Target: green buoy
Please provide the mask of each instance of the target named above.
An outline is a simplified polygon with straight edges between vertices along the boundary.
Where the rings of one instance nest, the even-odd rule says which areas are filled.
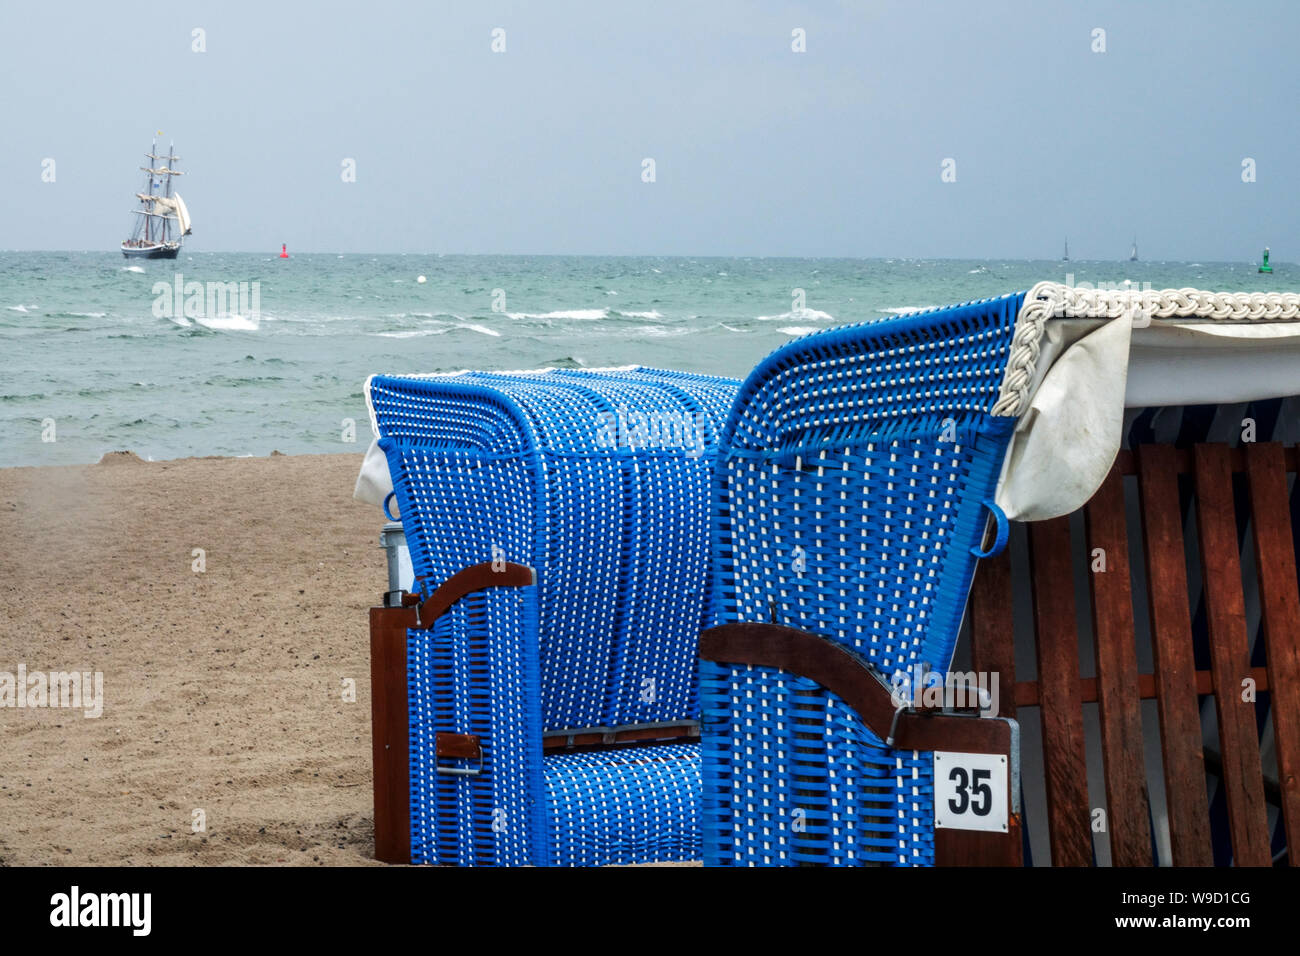
[[[1270,249],[1266,247],[1263,253],[1263,260],[1258,269],[1258,273],[1272,273],[1273,269],[1269,262]]]

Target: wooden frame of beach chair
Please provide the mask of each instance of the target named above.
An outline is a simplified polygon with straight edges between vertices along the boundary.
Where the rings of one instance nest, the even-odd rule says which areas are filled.
[[[407,643],[409,630],[427,630],[455,604],[471,594],[498,587],[516,588],[536,586],[536,575],[531,567],[509,562],[496,566],[489,562],[470,567],[450,579],[423,602],[415,595],[400,591],[400,605],[370,608],[370,643],[372,714],[372,754],[376,859],[391,863],[411,863],[409,734],[410,728],[407,706]],[[440,756],[482,762],[481,740],[474,734],[441,734],[436,745]]]
[[[1153,864],[1152,815],[1144,753],[1141,701],[1156,700],[1172,865],[1213,865],[1207,774],[1218,778],[1226,807],[1231,862],[1241,867],[1273,864],[1268,805],[1279,808],[1291,866],[1300,840],[1300,610],[1289,476],[1297,473],[1297,449],[1274,443],[1246,443],[1236,449],[1222,444],[1146,444],[1120,452],[1108,478],[1082,511],[1088,561],[1102,548],[1106,570],[1087,570],[1096,677],[1080,678],[1075,583],[1079,579],[1068,516],[1028,525],[1034,635],[1037,665],[1037,680],[1015,681],[1013,590],[1009,553],[982,562],[974,582],[970,607],[972,664],[977,669],[997,670],[1014,690],[1001,696],[1001,715],[1015,718],[1019,708],[1039,707],[1051,861],[1055,865],[1092,865],[1095,810],[1089,800],[1082,705],[1097,703],[1105,787],[1105,823],[1112,865],[1144,866]],[[1193,606],[1189,605],[1184,509],[1193,507],[1211,667],[1198,670],[1193,653]],[[1257,589],[1265,665],[1251,666],[1239,534],[1249,522],[1256,580],[1246,590]],[[1133,598],[1140,574],[1146,593],[1155,672],[1139,673]],[[1278,770],[1276,780],[1264,779],[1255,696],[1271,694],[1272,731]],[[1143,568],[1129,567],[1131,529],[1125,519],[1125,478],[1140,501]],[[1205,745],[1199,704],[1209,696],[1215,703],[1219,743],[1217,753]],[[1234,502],[1233,477],[1245,480],[1248,512],[1239,516]]]
[[[928,755],[899,746],[894,729],[915,710],[891,716],[880,696],[889,670],[918,659],[940,675],[948,671],[973,579],[969,623],[974,671],[1001,676],[1001,716],[1014,721],[1017,705],[1040,704],[1052,862],[1089,864],[1098,822],[1109,834],[1113,861],[1124,865],[1153,861],[1143,761],[1141,699],[1157,701],[1173,863],[1211,863],[1206,766],[1221,779],[1234,863],[1265,866],[1274,860],[1265,802],[1278,806],[1292,848],[1300,815],[1300,613],[1288,487],[1297,452],[1277,446],[1168,448],[1149,444],[1120,454],[1111,478],[1103,482],[1112,427],[1127,395],[1123,373],[1108,380],[1102,404],[1085,407],[1094,427],[1090,458],[1069,458],[1067,468],[1087,467],[1087,484],[1056,472],[1067,492],[1021,495],[1014,508],[1060,515],[1097,489],[1084,508],[1089,548],[1101,548],[1111,567],[1091,580],[1097,677],[1080,679],[1068,515],[1029,524],[1038,680],[1016,684],[1007,519],[992,497],[1009,430],[1030,407],[1044,369],[1037,366],[1048,318],[1084,318],[1053,341],[1057,361],[1073,335],[1105,330],[1084,355],[1109,355],[1124,373],[1136,317],[1240,324],[1297,322],[1300,297],[1291,293],[1101,292],[1043,283],[1026,294],[815,334],[775,352],[746,381],[724,432],[715,493],[716,619],[729,623],[701,638],[706,864],[727,865],[1021,863],[1022,846],[1008,841],[945,848]],[[1295,334],[1269,329],[1258,335],[1210,326],[1211,351],[1237,338],[1247,358],[1225,368],[1229,392],[1275,401],[1295,384]],[[1138,675],[1123,488],[1117,475],[1134,475],[1141,486],[1155,674]],[[1177,475],[1194,480],[1210,667],[1195,670]],[[1248,477],[1266,666],[1250,666],[1232,474]],[[1099,701],[1108,811],[1100,816],[1088,801],[1082,702]],[[1035,415],[1058,442],[1089,434],[1056,417],[1055,396],[1075,397],[1068,375],[1099,367],[1085,361],[1066,368]],[[1254,694],[1269,692],[1279,780],[1264,779]],[[820,641],[878,658],[839,674],[802,663]],[[1205,747],[1197,694],[1214,696],[1221,753]],[[1276,352],[1267,376],[1243,390],[1242,372],[1268,350]],[[1057,447],[1050,437],[1036,446],[1035,481]],[[1196,328],[1169,329],[1183,349]],[[966,459],[945,453],[954,436]],[[1164,382],[1152,394],[1184,394]],[[865,782],[872,801],[854,799]],[[985,566],[977,577],[968,550]]]

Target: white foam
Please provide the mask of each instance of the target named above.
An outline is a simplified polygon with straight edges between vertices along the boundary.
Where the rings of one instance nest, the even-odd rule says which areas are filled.
[[[625,317],[631,317],[653,319],[658,319],[663,317],[657,310],[643,311],[621,311],[620,309],[619,314]]]
[[[405,339],[445,334],[454,330],[466,330],[493,337],[500,337],[500,332],[479,324],[471,323],[459,323],[453,326],[447,326],[436,328],[373,333],[377,336],[398,339]]]
[[[19,305],[6,307],[8,310],[23,313],[28,313],[28,308],[20,303]]]
[[[506,312],[507,316],[512,319],[560,319],[593,320],[607,318],[609,309],[605,308],[595,309],[560,310],[544,313]]]
[[[123,271],[126,271],[136,273],[145,273],[145,268],[138,266],[126,266],[128,267],[123,267]]]
[[[833,316],[825,312],[805,307],[777,315],[758,316],[757,319],[762,321],[779,320],[815,320],[826,321],[833,320]]]
[[[938,308],[938,306],[930,305],[922,306],[908,306],[878,309],[876,311],[883,314],[904,315],[919,312],[929,311]]]
[[[816,327],[792,326],[794,327],[782,327],[778,331],[791,336],[799,336],[819,331]]]
[[[199,317],[195,320],[201,325],[212,330],[223,331],[258,331],[260,319],[250,318],[235,314],[231,315],[211,318]]]

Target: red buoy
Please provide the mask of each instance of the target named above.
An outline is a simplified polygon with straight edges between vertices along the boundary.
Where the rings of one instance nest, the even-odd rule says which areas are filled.
[[[282,250],[280,254],[279,258],[289,258],[287,251],[287,244],[282,243]]]

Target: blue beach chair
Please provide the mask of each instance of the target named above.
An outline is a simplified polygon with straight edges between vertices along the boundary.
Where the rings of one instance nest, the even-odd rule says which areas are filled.
[[[717,439],[739,383],[721,378],[636,368],[614,371],[560,371],[373,378],[366,384],[420,592],[372,613],[372,670],[375,680],[376,846],[380,859],[455,865],[587,865],[699,859],[699,756],[696,644],[710,604],[709,501]]]
[[[764,360],[745,381],[723,430],[715,478],[713,549],[714,626],[700,638],[705,865],[883,864],[932,865],[945,840],[950,862],[987,861],[1015,841],[1017,727],[1013,721],[927,713],[912,689],[949,668],[977,558],[998,551],[1006,542],[1007,524],[992,499],[1016,418],[993,413],[1003,386],[1023,295],[1010,296],[827,331],[793,341]],[[954,782],[935,779],[936,751],[941,758],[971,752],[1001,757],[1006,805],[994,808],[1006,823],[995,831],[936,829],[936,785]]]

